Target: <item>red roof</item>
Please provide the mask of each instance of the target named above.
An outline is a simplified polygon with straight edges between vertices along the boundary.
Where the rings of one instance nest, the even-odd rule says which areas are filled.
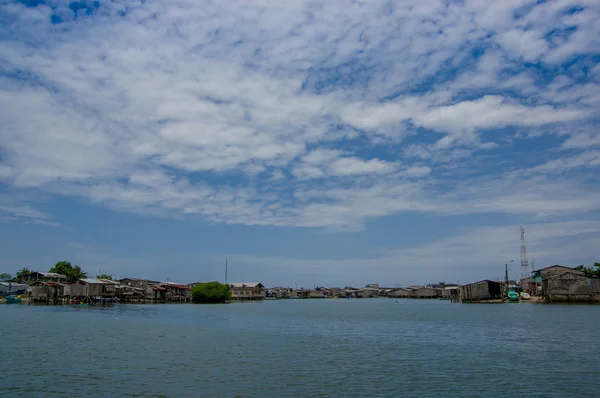
[[[163,284],[162,283],[163,287],[171,287],[181,289],[185,289],[187,290],[191,288],[189,286],[180,284],[172,283],[168,282],[170,283]]]

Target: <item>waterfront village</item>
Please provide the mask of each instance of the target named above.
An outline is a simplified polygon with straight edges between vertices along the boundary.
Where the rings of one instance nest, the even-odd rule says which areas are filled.
[[[425,286],[388,287],[377,284],[369,284],[363,287],[315,287],[311,289],[301,289],[286,287],[276,287],[268,288],[258,282],[227,283],[231,293],[231,301],[299,299],[368,298],[386,297],[396,299],[439,299],[467,303],[498,303],[510,301],[552,302],[600,302],[600,278],[597,274],[584,270],[557,265],[552,265],[532,272],[530,276],[519,281],[509,280],[484,280],[464,285],[432,284]],[[8,282],[0,282],[0,296],[4,297],[3,301],[8,302],[9,298],[29,303],[50,304],[60,304],[79,303],[87,305],[106,304],[119,302],[140,303],[183,303],[192,301],[191,289],[200,282],[187,284],[157,281],[139,278],[126,278],[115,280],[104,278],[83,278],[67,283],[67,277],[58,273],[29,271],[24,279]],[[516,293],[515,298],[509,293]]]

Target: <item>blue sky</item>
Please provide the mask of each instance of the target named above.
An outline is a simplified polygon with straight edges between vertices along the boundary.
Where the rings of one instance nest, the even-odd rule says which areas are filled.
[[[514,259],[511,275],[519,276],[519,225],[526,227],[529,256],[540,267],[555,263],[574,265],[598,261],[600,193],[600,24],[600,4],[596,1],[367,1],[120,1],[21,1],[0,3],[0,272],[13,272],[24,266],[44,271],[63,258],[79,264],[92,275],[100,269],[118,276],[184,281],[223,279],[223,262],[228,256],[230,281],[261,281],[268,285],[360,285],[374,282],[403,285],[443,280],[464,282],[502,276],[504,263]]]

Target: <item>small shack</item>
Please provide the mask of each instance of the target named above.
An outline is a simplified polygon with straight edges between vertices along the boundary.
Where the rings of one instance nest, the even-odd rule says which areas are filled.
[[[253,282],[246,283],[231,283],[229,284],[232,296],[230,297],[235,300],[262,300],[265,295],[264,291],[264,287],[261,283]]]
[[[424,287],[418,289],[414,291],[415,298],[424,299],[432,299],[436,298],[441,297],[441,290],[436,288],[428,287]]]
[[[452,300],[454,301],[458,299],[460,292],[460,287],[458,286],[445,286],[442,292],[442,299],[448,300]]]
[[[39,272],[35,271],[29,273],[26,277],[26,281],[31,282],[35,281],[56,282],[67,282],[67,276],[60,274],[56,273],[44,272]]]
[[[545,297],[548,302],[585,302],[600,301],[600,293],[598,288],[600,287],[600,280],[590,278],[577,272],[568,271],[542,280],[543,291]]]
[[[461,302],[488,302],[496,300],[502,300],[503,296],[503,288],[500,282],[489,280],[482,280],[482,281],[460,286]]]
[[[66,283],[50,282],[40,281],[36,281],[31,285],[30,290],[30,298],[32,302],[52,304],[58,304],[65,300],[65,290],[69,288],[70,285]]]
[[[543,281],[555,276],[568,272],[574,275],[586,276],[584,272],[572,268],[559,265],[553,265],[551,266],[545,267],[532,272],[530,277],[522,279],[521,282],[522,289],[535,295],[539,293],[544,296],[548,296],[543,290]]]
[[[415,296],[413,291],[409,289],[402,288],[398,288],[391,291],[388,296],[392,298],[414,298]]]
[[[188,285],[180,284],[169,282],[159,283],[159,287],[164,288],[164,296],[167,301],[186,302],[192,299],[191,293],[191,289]]]
[[[116,287],[119,283],[106,279],[88,278],[86,279],[81,279],[65,288],[65,295],[72,299],[87,302],[92,302],[95,300],[114,298],[116,294]]]

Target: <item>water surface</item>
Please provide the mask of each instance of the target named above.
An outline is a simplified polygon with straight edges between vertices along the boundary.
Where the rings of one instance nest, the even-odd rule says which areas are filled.
[[[85,309],[51,306],[0,305],[1,355],[3,365],[0,396],[31,397],[74,397],[155,396],[178,397],[245,397],[440,396],[481,397],[485,396],[600,397],[600,306],[521,304],[457,304],[436,300],[340,299],[336,300],[288,300],[216,305],[120,305]]]

